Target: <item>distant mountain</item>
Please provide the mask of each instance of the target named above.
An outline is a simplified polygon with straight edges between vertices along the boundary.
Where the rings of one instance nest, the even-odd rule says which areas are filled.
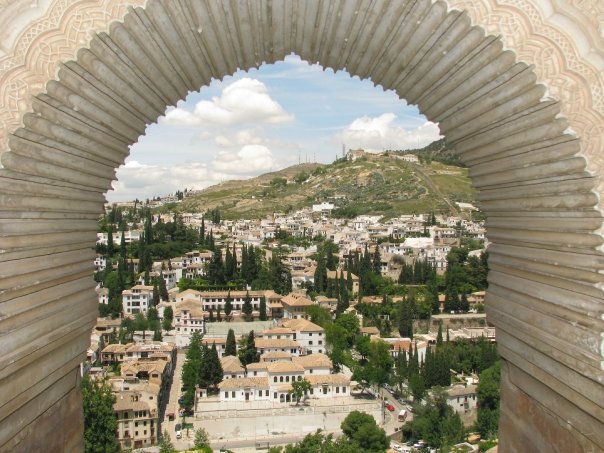
[[[471,186],[465,168],[441,163],[438,154],[443,150],[434,145],[431,156],[428,150],[412,151],[420,156],[421,163],[410,163],[402,159],[403,152],[386,152],[378,155],[367,153],[353,161],[342,158],[329,165],[317,164],[301,164],[246,180],[228,181],[188,196],[176,208],[186,212],[202,212],[208,209],[219,208],[222,218],[228,219],[241,218],[264,218],[267,214],[275,212],[286,212],[326,201],[334,202],[338,215],[351,217],[360,214],[382,214],[389,217],[405,214],[429,212],[456,212],[455,201],[475,202],[475,192]],[[172,204],[169,209],[175,208]]]

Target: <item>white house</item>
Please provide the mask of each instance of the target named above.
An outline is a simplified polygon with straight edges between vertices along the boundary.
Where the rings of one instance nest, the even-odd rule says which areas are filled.
[[[329,374],[333,364],[325,354],[314,354],[306,357],[292,357],[291,360],[285,359],[280,361],[253,363],[247,365],[247,376],[243,378],[237,377],[223,380],[219,385],[221,402],[238,401],[272,401],[276,404],[293,402],[293,398],[290,392],[292,388],[292,383],[306,379],[311,385],[310,391],[306,394],[306,398],[334,398],[348,396],[350,392],[350,378],[342,374]]]
[[[473,384],[466,385],[455,385],[447,389],[447,403],[456,413],[465,413],[477,409],[478,401],[476,391],[477,386]]]
[[[205,327],[204,312],[199,301],[192,299],[187,299],[176,302],[173,306],[173,326],[175,333],[177,347],[185,347],[189,345],[191,336],[193,332],[205,333]]]
[[[290,319],[283,322],[284,327],[288,328],[295,332],[295,336],[294,337],[300,346],[303,354],[325,353],[326,349],[324,329],[321,327],[303,318],[299,318],[297,319]]]
[[[131,289],[122,291],[122,305],[124,314],[131,315],[139,313],[146,313],[149,307],[153,297],[153,286],[139,285],[134,285]]]

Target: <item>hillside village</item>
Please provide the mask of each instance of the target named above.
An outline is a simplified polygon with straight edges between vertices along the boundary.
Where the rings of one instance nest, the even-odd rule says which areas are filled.
[[[379,215],[360,215],[350,219],[333,217],[334,203],[324,202],[289,213],[275,213],[261,220],[223,220],[218,210],[201,213],[153,213],[147,209],[134,221],[137,210],[131,206],[109,206],[102,231],[98,233],[95,266],[100,317],[93,332],[85,371],[95,378],[107,379],[116,397],[114,408],[118,422],[118,440],[123,448],[137,448],[156,444],[164,427],[175,426],[179,440],[183,435],[175,419],[188,416],[205,423],[211,439],[253,435],[258,433],[234,433],[210,420],[230,409],[255,414],[264,409],[282,410],[302,401],[312,409],[332,406],[336,400],[350,409],[357,408],[385,424],[384,408],[357,397],[376,385],[388,388],[395,403],[387,409],[407,414],[412,400],[422,396],[412,388],[412,374],[400,372],[414,362],[418,377],[443,341],[443,327],[448,341],[479,342],[481,350],[496,339],[494,329],[487,326],[483,315],[486,279],[485,230],[482,222],[471,220],[476,208],[466,203],[458,203],[461,216],[431,213],[403,215],[385,220]],[[475,420],[477,370],[473,366],[452,377],[448,371],[454,364],[448,362],[443,386],[455,381],[463,385],[450,388],[447,399],[453,413],[470,414],[469,420]],[[451,263],[461,254],[473,273],[483,272],[483,283],[451,283]],[[162,241],[173,242],[178,234],[191,247],[163,259],[152,259]],[[212,366],[191,382],[185,382],[192,349]],[[373,366],[372,353],[385,357],[387,377],[377,378],[366,375]],[[400,429],[401,421],[391,417],[389,429]],[[337,429],[343,417],[334,415],[332,428]]]

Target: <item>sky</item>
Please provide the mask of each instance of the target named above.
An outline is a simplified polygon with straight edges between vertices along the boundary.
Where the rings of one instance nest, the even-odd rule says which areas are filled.
[[[107,196],[109,202],[149,198],[167,195],[183,189],[201,189],[230,179],[245,179],[302,162],[330,163],[345,150],[362,148],[368,151],[422,147],[440,138],[438,126],[426,120],[415,106],[409,106],[392,91],[385,91],[368,80],[361,80],[343,71],[324,70],[320,65],[312,65],[291,54],[283,61],[248,71],[240,71],[219,81],[215,80],[168,109],[157,123],[147,126],[146,132],[131,148],[129,156],[117,172],[117,178]]]

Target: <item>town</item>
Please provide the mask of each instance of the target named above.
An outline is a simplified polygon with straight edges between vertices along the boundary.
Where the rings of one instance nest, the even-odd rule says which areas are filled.
[[[337,442],[328,435],[348,434],[350,444],[356,435],[345,430],[349,417],[369,414],[369,425],[381,435],[355,441],[363,451],[420,451],[455,446],[476,452],[482,434],[483,448],[497,432],[498,395],[485,397],[477,410],[481,372],[490,385],[499,380],[494,328],[486,324],[484,297],[488,273],[485,230],[479,211],[469,203],[458,203],[459,214],[425,213],[386,218],[372,214],[340,219],[332,215],[337,204],[325,201],[291,213],[277,213],[260,220],[223,220],[217,208],[203,213],[154,213],[150,206],[138,202],[109,205],[100,223],[94,264],[100,315],[92,335],[86,363],[82,365],[85,386],[100,381],[114,397],[116,441],[123,450],[168,445],[178,449],[199,448],[244,451],[269,449],[318,435],[323,442]],[[155,200],[155,206],[175,199]]]

